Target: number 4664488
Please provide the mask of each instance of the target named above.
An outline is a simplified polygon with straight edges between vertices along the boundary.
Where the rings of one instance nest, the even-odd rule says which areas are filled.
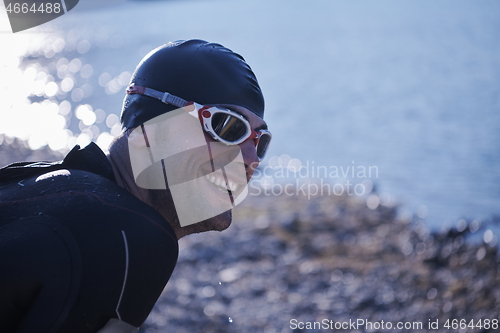
[[[499,320],[497,319],[489,320],[491,319],[475,320],[473,319],[468,322],[464,319],[459,320],[457,319],[452,319],[451,321],[449,318],[443,326],[448,329],[467,329],[465,328],[478,329],[499,329]]]
[[[39,5],[34,3],[31,6],[27,3],[9,3],[6,9],[7,13],[22,13],[26,14],[31,13],[45,13],[49,14],[54,13],[60,13],[61,9],[61,3],[54,3],[48,2],[46,3],[40,3]]]

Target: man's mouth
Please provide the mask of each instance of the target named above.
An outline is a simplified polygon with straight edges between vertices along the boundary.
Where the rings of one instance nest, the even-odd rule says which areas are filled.
[[[228,187],[224,179],[218,176],[212,175],[206,175],[205,178],[210,182],[221,192],[225,194],[227,194],[229,189],[233,194],[241,187],[241,184],[239,184],[231,180],[228,180]]]

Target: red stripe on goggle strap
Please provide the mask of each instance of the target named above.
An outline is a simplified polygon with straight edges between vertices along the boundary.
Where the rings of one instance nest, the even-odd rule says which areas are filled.
[[[136,86],[138,85],[132,84],[127,87],[126,92],[128,94],[144,94],[145,92],[146,87]]]
[[[207,110],[213,107],[209,106],[202,106],[198,111],[198,118],[200,122],[202,127],[204,126],[203,123],[203,118],[205,110],[207,113],[208,111],[208,116],[205,116],[205,118],[209,118],[211,115],[210,111]],[[194,105],[194,102],[190,102],[188,103],[193,103]]]

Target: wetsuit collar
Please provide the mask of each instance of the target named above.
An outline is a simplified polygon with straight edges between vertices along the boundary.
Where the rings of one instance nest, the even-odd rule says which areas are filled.
[[[32,177],[40,175],[49,172],[62,169],[74,169],[91,172],[115,182],[115,180],[111,165],[103,152],[93,141],[82,150],[78,144],[72,149],[62,161],[54,162],[24,162],[14,163],[0,169],[0,184]]]

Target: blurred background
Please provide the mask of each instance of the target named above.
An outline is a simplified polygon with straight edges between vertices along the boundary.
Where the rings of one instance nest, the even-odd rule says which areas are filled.
[[[343,177],[324,177],[326,181],[368,184],[376,195],[366,202],[369,208],[398,206],[396,214],[410,221],[415,214],[431,230],[445,230],[461,223],[489,221],[491,230],[487,238],[490,244],[496,245],[500,207],[500,2],[492,0],[476,1],[341,1],[319,0],[311,1],[213,0],[101,2],[90,0],[80,0],[79,4],[67,14],[41,26],[12,35],[5,10],[0,10],[0,160],[1,166],[20,159],[48,156],[56,160],[76,144],[84,145],[93,140],[104,149],[120,131],[119,116],[125,88],[138,62],[152,49],[169,41],[196,38],[220,43],[243,55],[256,74],[266,98],[266,120],[273,134],[272,146],[263,165],[279,166],[293,160],[303,166],[346,167],[377,167],[378,173],[369,177],[347,174]]]

